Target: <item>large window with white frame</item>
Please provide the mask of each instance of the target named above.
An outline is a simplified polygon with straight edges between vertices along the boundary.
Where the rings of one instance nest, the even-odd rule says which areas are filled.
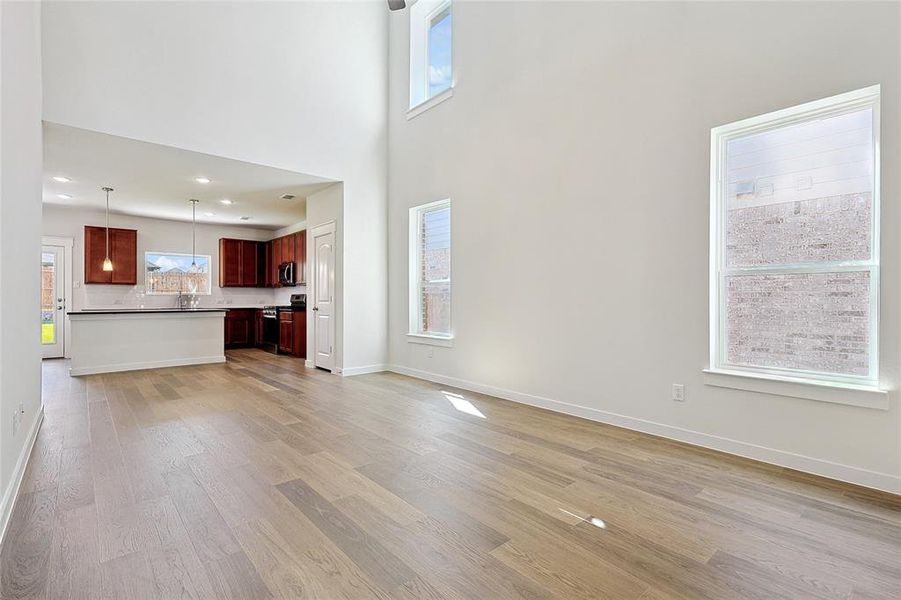
[[[453,24],[452,5],[450,0],[418,0],[410,9],[410,109],[418,106],[450,90],[453,84],[452,51],[452,34]]]
[[[175,295],[181,293],[186,294],[211,295],[211,255],[197,255],[167,252],[145,252],[145,285],[146,293],[150,295]]]
[[[410,208],[410,321],[409,332],[412,336],[448,340],[452,338],[451,317],[451,201],[447,199]]]
[[[711,137],[711,370],[838,384],[878,386],[879,209],[879,85],[714,128]]]

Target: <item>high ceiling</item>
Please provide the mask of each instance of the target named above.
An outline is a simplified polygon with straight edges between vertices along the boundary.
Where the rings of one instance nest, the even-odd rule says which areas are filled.
[[[334,183],[330,180],[304,174],[51,123],[44,123],[44,157],[43,200],[45,204],[101,210],[105,208],[105,196],[100,187],[109,186],[116,190],[110,194],[110,212],[138,216],[191,221],[190,198],[200,199],[197,209],[198,222],[215,223],[275,229],[303,221],[306,213],[306,197]],[[199,183],[196,178],[208,178],[210,183]],[[57,177],[68,178],[68,182],[56,181]],[[295,195],[294,199],[281,198],[287,194]]]

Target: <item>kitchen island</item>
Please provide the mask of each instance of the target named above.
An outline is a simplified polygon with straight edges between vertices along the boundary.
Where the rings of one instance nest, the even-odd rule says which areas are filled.
[[[163,308],[149,309],[97,309],[68,312],[71,325],[70,372],[72,376],[166,367],[226,362],[223,343],[225,308],[170,309]]]

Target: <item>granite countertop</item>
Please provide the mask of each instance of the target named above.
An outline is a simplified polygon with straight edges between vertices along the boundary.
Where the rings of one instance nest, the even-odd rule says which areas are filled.
[[[197,313],[228,312],[228,308],[203,307],[201,308],[186,309],[172,308],[129,308],[107,309],[87,309],[67,312],[68,315],[87,315],[110,314],[144,314],[177,313]]]

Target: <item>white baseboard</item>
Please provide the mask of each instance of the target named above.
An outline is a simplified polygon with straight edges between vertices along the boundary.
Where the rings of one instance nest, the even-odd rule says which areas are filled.
[[[351,376],[388,371],[390,366],[382,364],[377,364],[375,365],[371,365],[359,367],[351,367],[343,369],[340,374],[343,376]]]
[[[304,364],[305,367],[308,368],[315,368],[315,366],[312,360],[310,359],[305,359]]]
[[[72,376],[77,376],[106,373],[161,368],[207,364],[222,363],[226,362],[225,356],[210,356],[208,357],[200,357],[180,359],[174,359],[105,365],[100,365],[88,367],[71,367],[68,373]]]
[[[719,451],[824,477],[893,493],[901,495],[901,477],[828,461],[660,423],[501,388],[397,365],[389,365],[388,370],[401,374],[554,411]]]
[[[11,479],[4,493],[0,507],[0,545],[4,539],[15,505],[18,494],[33,447],[44,416],[42,405],[33,421],[24,445],[16,463]]]

